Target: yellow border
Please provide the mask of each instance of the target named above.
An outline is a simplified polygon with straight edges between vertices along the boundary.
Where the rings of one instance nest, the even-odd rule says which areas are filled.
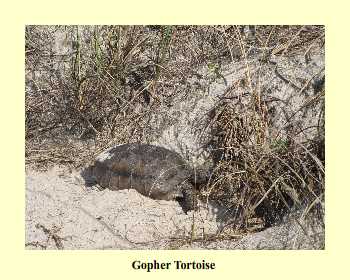
[[[1,45],[2,62],[1,67],[1,137],[2,158],[0,171],[2,175],[1,214],[1,253],[2,259],[0,273],[2,279],[84,279],[153,278],[166,277],[170,279],[187,276],[192,277],[211,278],[218,276],[228,279],[326,279],[335,278],[344,279],[345,274],[349,276],[347,263],[349,244],[348,210],[349,186],[348,180],[343,180],[348,173],[349,139],[348,135],[349,111],[349,74],[348,63],[349,51],[348,10],[344,1],[330,1],[326,4],[321,1],[241,1],[237,3],[230,1],[150,1],[49,1],[8,1],[2,4]],[[24,250],[24,30],[25,24],[248,24],[326,24],[326,30],[326,158],[326,204],[327,214],[326,251],[109,251],[105,252],[99,251],[44,251],[36,252]],[[164,261],[177,259],[200,260],[204,258],[209,261],[216,261],[216,271],[194,271],[188,272],[162,271],[150,273],[130,269],[131,261],[136,258]]]

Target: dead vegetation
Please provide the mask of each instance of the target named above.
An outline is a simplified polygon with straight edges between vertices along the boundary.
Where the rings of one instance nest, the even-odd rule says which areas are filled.
[[[250,72],[247,64],[246,77],[235,85],[224,94],[218,104],[210,113],[212,136],[210,143],[210,150],[214,163],[214,167],[211,179],[206,188],[205,195],[215,198],[232,207],[233,223],[237,229],[249,229],[252,218],[259,217],[263,219],[265,226],[270,226],[281,221],[284,216],[296,209],[304,209],[303,216],[316,215],[320,221],[324,224],[324,182],[325,178],[324,127],[324,78],[317,82],[317,88],[307,101],[295,107],[288,118],[288,122],[278,129],[271,120],[270,103],[262,82],[262,75],[260,71]],[[307,32],[302,26],[294,36],[284,37],[285,32],[274,38],[274,26],[261,42],[265,45],[283,46],[283,50],[276,51],[276,47],[271,51],[283,55],[306,54],[310,51],[315,41],[322,37],[319,29]],[[317,125],[310,127],[304,124],[299,126],[292,126],[293,118],[298,112],[305,110],[316,111]],[[306,80],[298,89],[300,93],[310,86],[310,80]],[[309,128],[313,129],[313,133],[308,133],[306,137],[299,137]],[[269,63],[267,59],[260,64],[265,64]],[[245,56],[245,52],[242,48],[242,55]]]
[[[227,89],[211,112],[204,127],[210,131],[212,139],[203,139],[214,163],[209,181],[202,194],[216,199],[233,209],[234,223],[237,229],[249,229],[251,219],[262,218],[266,227],[278,221],[293,209],[304,209],[304,214],[313,213],[323,222],[324,212],[324,167],[325,163],[324,146],[324,71],[304,80],[294,79],[282,72],[275,60],[303,56],[307,65],[313,55],[324,48],[324,28],[320,26],[26,26],[26,162],[40,166],[52,164],[68,164],[76,167],[86,164],[99,152],[112,143],[138,142],[146,144],[158,137],[150,117],[172,107],[175,97],[190,95],[192,90],[203,87],[203,83],[188,84],[187,80],[193,77],[208,83],[217,80],[226,81],[221,70],[224,64],[245,61],[245,77],[234,84],[227,85]],[[291,87],[296,95],[306,96],[298,106],[290,107],[287,100],[271,95],[270,83],[264,75],[267,69],[273,69],[281,81]],[[299,125],[301,119],[306,117],[310,111],[318,121],[316,126]],[[284,105],[288,109],[284,123],[276,125],[276,115]],[[58,45],[54,42],[58,35],[65,44]],[[208,70],[206,75],[197,70],[203,66]],[[252,64],[250,58],[256,58]],[[309,95],[311,89],[315,94]]]

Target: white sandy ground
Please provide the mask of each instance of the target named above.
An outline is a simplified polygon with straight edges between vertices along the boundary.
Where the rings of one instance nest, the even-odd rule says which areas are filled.
[[[26,231],[25,235],[26,249],[271,249],[302,248],[307,249],[322,248],[323,244],[319,244],[305,235],[297,224],[289,223],[247,236],[240,240],[212,241],[187,243],[183,242],[174,242],[174,239],[184,240],[184,236],[190,237],[193,223],[193,211],[186,215],[176,201],[157,201],[143,196],[134,190],[123,190],[119,191],[101,190],[94,188],[86,188],[78,171],[71,172],[64,168],[54,168],[44,172],[34,171],[28,167],[26,171],[26,212],[25,221]],[[216,233],[221,225],[216,216],[214,207],[201,207],[200,211],[195,213],[195,236],[206,236]]]
[[[174,237],[189,236],[192,228],[193,213],[185,214],[176,201],[156,201],[143,196],[133,190],[124,190],[115,192],[107,190],[86,189],[78,171],[70,172],[66,169],[55,168],[45,172],[37,172],[28,167],[26,171],[26,248],[31,249],[144,249],[173,248],[173,244],[168,240]],[[199,138],[207,133],[200,124],[206,122],[206,114],[214,108],[220,97],[233,86],[235,96],[243,95],[248,89],[234,86],[246,76],[248,65],[252,75],[256,70],[259,75],[259,85],[268,99],[280,101],[270,103],[276,112],[271,120],[271,125],[279,131],[289,122],[287,116],[293,115],[293,122],[301,127],[317,127],[320,108],[316,108],[305,112],[300,110],[309,101],[308,96],[315,94],[311,86],[301,91],[315,76],[323,76],[325,67],[324,51],[321,47],[320,51],[310,52],[309,63],[303,55],[292,57],[278,56],[270,58],[277,65],[261,64],[258,57],[253,57],[247,61],[234,62],[222,66],[220,73],[224,79],[218,77],[206,66],[197,71],[204,79],[190,78],[183,89],[179,84],[171,108],[166,107],[152,117],[150,134],[162,132],[152,144],[164,147],[177,152],[193,167],[200,166],[208,160],[202,154],[202,146],[211,136],[204,137],[204,142]],[[195,242],[191,244],[177,244],[175,248],[246,249],[324,248],[324,227],[307,227],[308,233],[311,237],[307,237],[299,225],[292,220],[259,233],[249,235],[238,241],[225,241]],[[215,234],[221,226],[211,207],[209,210],[203,209],[195,215],[195,226],[196,236]],[[67,33],[56,33],[54,54],[66,54],[71,51],[66,43]],[[40,70],[34,72],[37,77],[44,73]],[[66,68],[57,63],[58,71]],[[192,88],[189,95],[186,90],[188,85]],[[283,81],[275,72],[289,81]],[[295,91],[295,85],[301,89]]]
[[[26,171],[26,243],[28,248],[40,247],[50,249],[56,249],[57,245],[50,235],[54,234],[59,237],[63,249],[97,249],[110,248],[123,249],[156,247],[158,243],[170,238],[190,234],[192,223],[192,213],[186,215],[176,201],[156,201],[144,196],[133,190],[112,191],[108,190],[89,189],[85,187],[83,181],[78,172],[74,172],[71,174],[63,175],[67,170],[55,168],[45,172],[38,172],[30,170]],[[218,230],[218,226],[213,215],[206,211],[202,211],[196,215],[196,222],[197,232],[214,233]]]

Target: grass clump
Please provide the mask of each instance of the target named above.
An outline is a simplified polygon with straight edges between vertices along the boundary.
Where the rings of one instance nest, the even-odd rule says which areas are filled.
[[[154,125],[154,116],[160,117],[198,91],[208,92],[211,84],[218,81],[223,83],[226,89],[210,112],[206,127],[210,132],[210,139],[202,139],[213,162],[210,178],[203,191],[207,197],[221,202],[230,209],[234,226],[238,229],[249,230],[253,220],[260,219],[263,226],[269,226],[277,222],[294,209],[303,209],[304,214],[317,215],[323,222],[324,210],[325,149],[324,144],[324,68],[313,76],[300,78],[297,72],[290,74],[288,69],[282,69],[284,60],[299,66],[299,57],[311,69],[313,63],[308,64],[312,55],[321,55],[324,47],[324,28],[320,26],[26,26],[26,107],[26,162],[45,165],[58,163],[80,166],[92,160],[96,154],[113,143],[139,142],[148,144],[161,134],[157,129],[166,125]],[[232,82],[225,77],[224,66],[242,64],[244,72],[242,77]],[[318,120],[311,125],[307,124],[309,120]],[[284,86],[274,83],[276,79]],[[57,37],[61,43],[57,46]]]

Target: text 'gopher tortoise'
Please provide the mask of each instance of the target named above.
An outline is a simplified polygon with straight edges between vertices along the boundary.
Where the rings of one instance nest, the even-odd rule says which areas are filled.
[[[126,144],[115,146],[107,150],[98,156],[92,168],[92,173],[93,177],[100,186],[111,190],[134,189],[143,195],[153,199],[166,200],[177,200],[180,204],[185,212],[194,209],[194,192],[193,188],[194,174],[191,169],[177,153],[161,147],[144,144]]]

